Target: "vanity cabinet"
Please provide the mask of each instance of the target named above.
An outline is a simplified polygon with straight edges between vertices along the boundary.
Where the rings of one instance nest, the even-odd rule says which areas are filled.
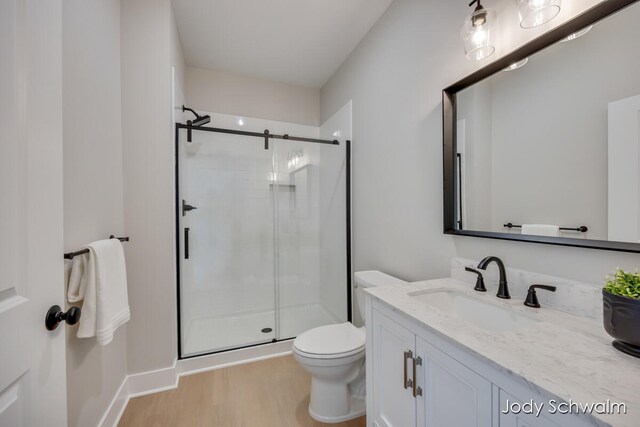
[[[366,314],[367,330],[367,427],[376,427],[584,427],[592,424],[580,416],[548,411],[552,408],[549,398],[544,398],[532,389],[531,384],[525,381],[517,381],[507,373],[489,366],[474,355],[414,322],[400,312],[368,298]],[[519,410],[504,411],[510,403],[521,409],[524,403],[544,404],[538,415]]]
[[[371,330],[371,365],[373,373],[372,390],[373,411],[369,415],[373,426],[384,427],[403,427],[420,426],[431,427],[450,426],[465,427],[492,426],[492,383],[458,362],[409,330],[377,310],[373,310]]]

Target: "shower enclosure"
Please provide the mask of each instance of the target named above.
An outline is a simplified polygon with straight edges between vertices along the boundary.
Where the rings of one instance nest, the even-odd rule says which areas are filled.
[[[176,181],[179,329],[179,356],[183,358],[289,339],[311,328],[350,320],[349,209],[349,141],[319,138],[320,128],[212,114],[212,123],[207,128],[176,124]]]

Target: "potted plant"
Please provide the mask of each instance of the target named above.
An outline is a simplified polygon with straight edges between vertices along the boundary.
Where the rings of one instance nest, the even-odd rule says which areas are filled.
[[[602,291],[603,297],[603,320],[605,331],[615,339],[611,345],[618,350],[636,357],[640,357],[640,272],[628,273],[620,268],[612,275],[606,277],[607,281]]]

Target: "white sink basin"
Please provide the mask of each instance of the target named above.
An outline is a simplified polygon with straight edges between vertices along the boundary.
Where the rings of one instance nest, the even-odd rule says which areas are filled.
[[[433,290],[429,291],[423,291],[411,292],[408,295],[437,309],[444,312],[455,316],[476,326],[486,330],[497,332],[503,332],[512,331],[538,323],[538,319],[526,315],[507,308],[485,302],[481,300],[455,291],[443,290]]]

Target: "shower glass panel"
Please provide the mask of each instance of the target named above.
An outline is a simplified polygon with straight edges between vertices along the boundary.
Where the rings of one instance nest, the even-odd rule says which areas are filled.
[[[187,143],[185,133],[180,138],[180,198],[197,209],[179,213],[181,225],[180,282],[181,349],[183,357],[272,341],[275,337],[275,321],[274,196],[272,184],[273,170],[272,153],[264,149],[259,138],[203,132],[192,132],[192,143]]]
[[[278,339],[292,338],[307,330],[319,326],[347,321],[347,276],[346,181],[346,150],[344,141],[339,145],[332,145],[287,141],[274,141],[274,150],[277,192],[276,207],[276,227],[277,237],[276,276],[278,309],[276,319],[278,327]]]
[[[225,133],[192,130],[192,142],[187,142],[187,130],[181,129],[178,134],[178,206],[180,325],[180,357],[187,357],[293,338],[308,329],[349,320],[349,278],[347,262],[347,207],[348,145],[344,140],[338,145],[271,139],[266,150],[263,138]],[[318,138],[319,128],[275,122],[253,124],[253,129],[269,126],[271,133],[288,134],[304,137]],[[216,113],[215,118],[220,127],[241,130],[230,117]]]

